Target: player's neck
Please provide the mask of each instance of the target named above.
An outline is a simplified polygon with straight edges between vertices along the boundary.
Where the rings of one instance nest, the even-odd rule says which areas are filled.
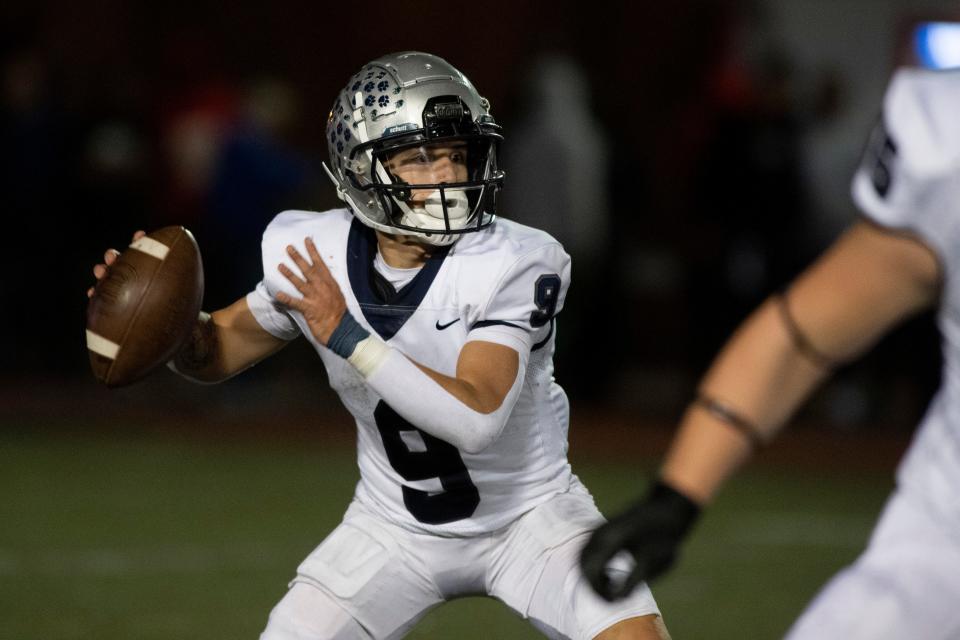
[[[380,230],[376,231],[379,250],[384,262],[391,267],[401,269],[417,268],[423,266],[431,255],[435,247],[417,240],[414,237],[382,233]]]

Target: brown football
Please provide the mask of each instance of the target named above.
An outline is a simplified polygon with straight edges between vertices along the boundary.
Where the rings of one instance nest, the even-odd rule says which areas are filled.
[[[133,242],[110,267],[105,277],[98,282],[87,308],[86,339],[92,369],[96,379],[110,387],[119,387],[138,381],[173,357],[189,335],[201,309],[204,284],[202,263],[198,246],[191,232],[181,226],[168,226],[153,232]]]

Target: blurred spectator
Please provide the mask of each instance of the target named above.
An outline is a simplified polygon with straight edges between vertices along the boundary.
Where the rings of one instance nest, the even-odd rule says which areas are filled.
[[[600,390],[612,368],[601,361],[610,357],[583,338],[594,330],[595,308],[607,305],[609,289],[605,271],[612,253],[609,246],[609,157],[607,136],[592,110],[590,85],[583,70],[574,58],[560,54],[541,54],[522,81],[520,116],[507,132],[504,160],[508,183],[504,192],[505,216],[548,232],[562,243],[572,258],[573,288],[558,322],[557,347],[558,368],[572,395],[589,396]]]
[[[205,201],[208,208],[199,225],[209,285],[206,304],[214,306],[234,300],[250,290],[262,278],[262,267],[258,260],[249,257],[258,255],[262,231],[275,214],[284,208],[311,208],[311,203],[304,198],[311,173],[308,161],[289,144],[290,135],[295,132],[300,112],[299,98],[292,87],[282,81],[267,79],[253,83],[244,94],[238,116],[226,131],[211,168],[210,184]]]
[[[161,145],[166,159],[168,178],[164,191],[165,204],[164,223],[177,223],[195,229],[203,216],[212,184],[220,151],[237,117],[239,97],[232,87],[219,81],[210,81],[172,98],[173,105],[163,119],[161,126]]]
[[[697,369],[702,367],[721,341],[752,307],[774,290],[787,282],[805,261],[808,209],[809,203],[801,171],[800,137],[803,127],[792,99],[792,69],[789,60],[774,51],[768,51],[753,68],[735,55],[718,68],[713,79],[713,120],[692,186],[694,190],[688,228],[692,242],[688,262],[688,290],[692,317],[704,320],[695,335],[692,354]]]

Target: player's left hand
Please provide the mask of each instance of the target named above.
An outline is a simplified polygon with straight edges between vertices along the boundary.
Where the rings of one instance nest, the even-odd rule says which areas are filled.
[[[581,568],[594,590],[606,600],[613,601],[626,597],[639,582],[651,580],[665,572],[674,562],[680,545],[699,515],[700,507],[688,498],[668,485],[658,481],[646,497],[596,530],[582,551]],[[614,585],[605,569],[613,557],[626,550],[634,557],[636,564],[624,582]]]
[[[300,254],[292,244],[287,247],[287,252],[302,274],[302,278],[282,262],[277,268],[294,286],[304,296],[299,299],[280,291],[276,297],[280,303],[301,313],[304,317],[315,339],[325,346],[346,311],[345,299],[338,285],[320,256],[312,239],[308,237],[305,242],[309,260]]]
[[[106,250],[103,258],[104,262],[97,264],[93,267],[93,274],[98,282],[105,278],[110,268],[119,257],[121,252],[115,249],[111,248]],[[146,235],[146,231],[138,230],[133,235],[132,243]],[[95,286],[90,286],[87,291],[87,297],[92,298],[95,292]]]

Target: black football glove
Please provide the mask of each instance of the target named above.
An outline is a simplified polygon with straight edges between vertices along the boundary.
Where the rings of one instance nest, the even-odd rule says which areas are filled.
[[[607,600],[612,601],[626,597],[639,582],[651,580],[669,569],[676,558],[679,546],[695,522],[700,512],[700,507],[690,499],[663,482],[657,482],[646,497],[596,530],[582,551],[581,560],[582,571],[596,592]],[[628,551],[636,559],[636,565],[623,584],[614,584],[607,574],[606,568],[611,559],[622,551]]]

